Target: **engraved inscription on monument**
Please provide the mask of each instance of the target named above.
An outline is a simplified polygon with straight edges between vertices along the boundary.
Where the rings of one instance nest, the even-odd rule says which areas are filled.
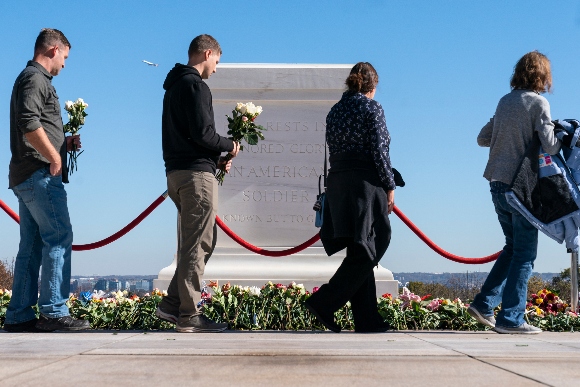
[[[263,107],[263,112],[255,121],[267,129],[263,133],[266,138],[253,147],[243,143],[244,149],[233,161],[232,168],[219,191],[219,203],[218,216],[235,232],[250,243],[263,247],[274,246],[293,246],[303,242],[318,232],[314,225],[314,213],[312,207],[316,199],[319,177],[323,174],[326,116],[331,107],[340,99],[348,68],[325,70],[326,86],[312,90],[282,86],[278,83],[273,95],[259,86],[255,77],[248,78],[246,84],[233,89],[235,82],[244,82],[239,79],[234,82],[227,76],[230,72],[239,76],[242,69],[233,70],[227,67],[219,70],[208,82],[213,94],[214,112],[218,133],[225,136],[227,132],[226,114],[230,115],[237,102],[252,102]],[[227,238],[218,238],[218,247],[239,247],[233,240]]]

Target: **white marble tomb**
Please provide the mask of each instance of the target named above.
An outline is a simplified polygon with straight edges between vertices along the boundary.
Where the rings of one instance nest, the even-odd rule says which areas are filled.
[[[273,250],[286,249],[301,244],[319,232],[314,226],[314,212],[312,208],[318,192],[318,176],[323,173],[325,118],[331,106],[339,100],[344,89],[344,82],[352,65],[291,64],[219,64],[216,73],[207,82],[212,91],[216,128],[225,137],[227,130],[226,114],[230,115],[237,102],[252,102],[263,107],[263,112],[255,121],[265,127],[265,140],[254,146],[244,144],[244,150],[233,161],[233,166],[219,190],[219,202],[218,215],[224,223],[243,239],[256,246]],[[280,258],[265,257],[246,250],[219,229],[216,249],[206,267],[204,279],[247,286],[262,286],[268,281],[285,284],[292,282],[303,283],[308,290],[327,282],[344,258],[345,251],[328,258],[319,242],[297,254]],[[375,270],[377,296],[386,293],[397,294],[398,285],[390,271],[379,265]],[[160,272],[153,285],[160,289],[166,289],[175,271],[175,257],[173,263]]]

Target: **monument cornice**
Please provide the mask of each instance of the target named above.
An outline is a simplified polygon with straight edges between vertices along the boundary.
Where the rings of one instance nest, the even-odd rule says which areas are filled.
[[[221,63],[216,67],[221,68],[274,68],[278,69],[285,68],[318,68],[341,69],[351,69],[353,66],[353,64],[318,64],[296,63]]]
[[[345,89],[345,79],[353,65],[343,64],[310,64],[224,63],[218,65],[216,73],[209,78],[206,82],[212,91],[214,99],[223,99],[228,100],[240,98],[245,101],[265,97],[258,94],[262,92],[271,93],[266,99],[273,100],[300,100],[300,94],[304,93],[305,100],[338,100]],[[241,97],[239,93],[246,93],[246,97]],[[288,94],[290,90],[295,92],[292,95]]]

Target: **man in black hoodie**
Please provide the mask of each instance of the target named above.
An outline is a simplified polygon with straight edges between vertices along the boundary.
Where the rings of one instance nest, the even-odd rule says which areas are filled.
[[[201,300],[201,284],[205,266],[215,247],[217,233],[215,220],[218,200],[216,173],[217,166],[228,171],[232,162],[220,157],[222,152],[229,152],[234,158],[239,150],[239,144],[216,133],[211,91],[203,80],[214,74],[222,52],[219,43],[209,35],[200,35],[193,39],[188,50],[189,61],[187,65],[177,64],[168,74],[163,86],[166,91],[163,102],[162,131],[162,145],[168,185],[168,194],[175,204],[179,213],[177,267],[168,289],[168,294],[159,305],[156,314],[159,318],[176,323],[176,332],[219,332],[227,329],[227,323],[217,323],[204,316],[198,304]]]

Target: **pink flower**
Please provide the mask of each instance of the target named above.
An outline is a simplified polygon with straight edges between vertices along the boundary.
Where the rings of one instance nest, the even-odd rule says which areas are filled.
[[[313,287],[312,292],[313,293],[317,292],[319,289],[319,287]]]
[[[245,116],[242,116],[242,120],[243,122],[247,122],[248,120],[249,119]]]
[[[410,306],[413,301],[415,302],[419,302],[421,301],[421,297],[411,292],[405,287],[403,288],[403,292],[399,297],[403,302],[401,306],[402,310]]]
[[[440,305],[440,300],[438,299],[433,299],[426,307],[428,310],[433,311],[433,312],[438,310]]]

